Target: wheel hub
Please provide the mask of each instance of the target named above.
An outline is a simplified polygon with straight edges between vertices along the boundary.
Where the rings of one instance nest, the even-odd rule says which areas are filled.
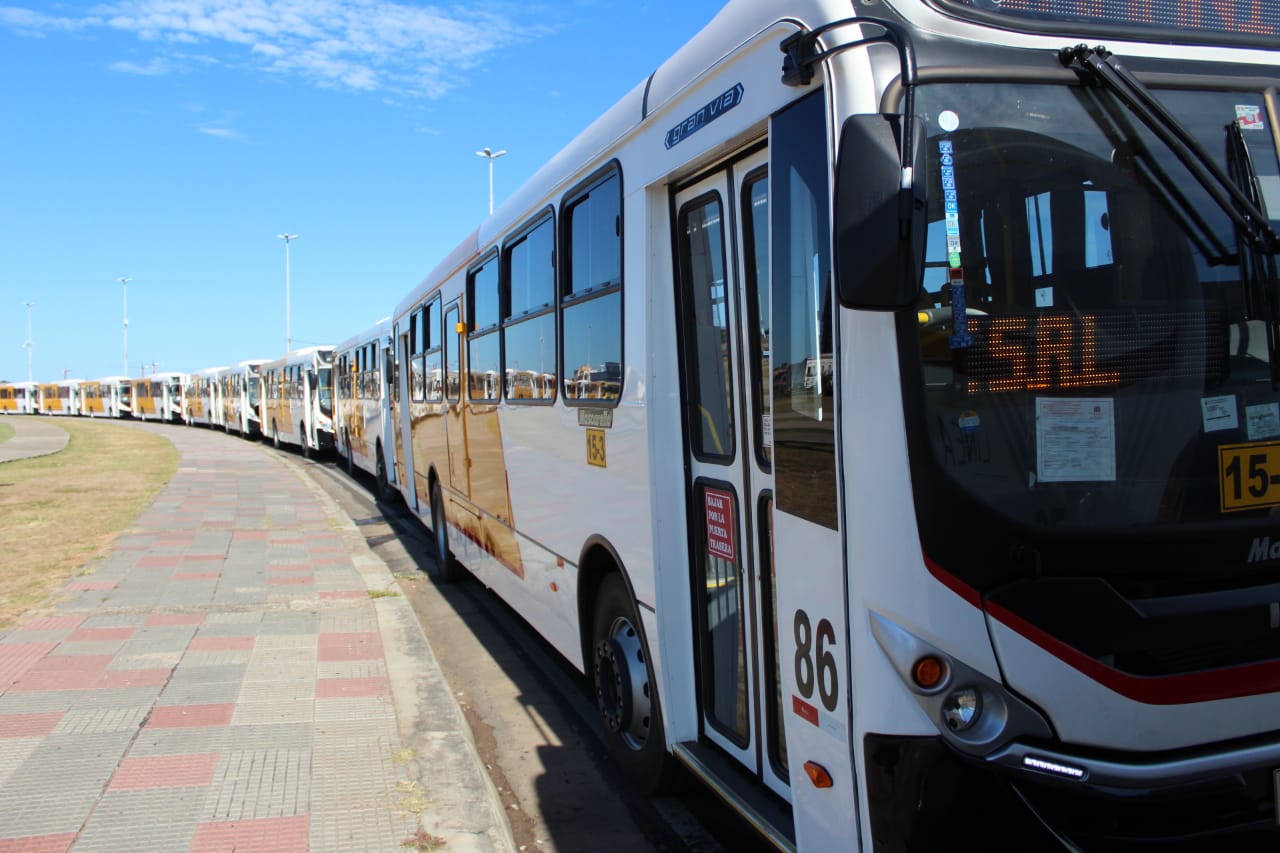
[[[624,619],[615,623],[613,634],[597,645],[595,657],[595,675],[597,702],[604,722],[609,731],[620,736],[630,749],[642,749],[649,735],[651,710],[649,694],[648,672],[638,634],[628,621]]]

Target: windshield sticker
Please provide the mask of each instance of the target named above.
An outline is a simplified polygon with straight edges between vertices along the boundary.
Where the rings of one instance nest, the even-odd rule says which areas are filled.
[[[1245,407],[1246,432],[1249,440],[1257,440],[1280,436],[1280,403],[1273,402]]]
[[[1266,130],[1263,111],[1260,105],[1236,105],[1235,109],[1238,123],[1242,130]]]
[[[966,433],[972,433],[977,431],[981,424],[979,415],[974,411],[970,410],[966,410],[959,417],[957,423],[960,429]]]
[[[951,306],[953,334],[950,338],[950,346],[953,350],[971,347],[975,339],[968,331],[964,276],[962,265],[957,193],[955,177],[953,143],[949,140],[939,140],[940,175],[943,195],[948,261],[948,278]]]
[[[957,113],[951,110],[945,110],[938,114],[938,124],[941,130],[948,133],[953,132],[959,128],[960,121]]]
[[[1037,464],[1036,479],[1040,482],[1114,482],[1116,478],[1116,459],[1114,419],[1114,401],[1110,398],[1082,398],[1076,399],[1036,398],[1036,428]]]
[[[1053,287],[1036,288],[1034,294],[1036,307],[1044,308],[1049,307],[1053,307],[1054,303]]]
[[[1204,433],[1239,428],[1235,395],[1218,396],[1201,398],[1202,416]]]

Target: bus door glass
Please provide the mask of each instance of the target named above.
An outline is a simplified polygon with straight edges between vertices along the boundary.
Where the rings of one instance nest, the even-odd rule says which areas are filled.
[[[409,402],[411,398],[408,383],[410,374],[409,333],[407,328],[398,322],[393,330],[396,363],[392,370],[394,378],[394,390],[392,394],[391,409],[394,426],[395,475],[403,497],[416,510],[416,496],[413,490],[414,478],[406,464],[405,453],[406,437],[410,432]]]
[[[769,354],[769,292],[767,151],[761,147],[675,194],[677,303],[688,469],[690,567],[694,598],[702,736],[741,763],[777,792],[788,797],[786,758],[778,728],[778,686],[772,586],[772,489]]]

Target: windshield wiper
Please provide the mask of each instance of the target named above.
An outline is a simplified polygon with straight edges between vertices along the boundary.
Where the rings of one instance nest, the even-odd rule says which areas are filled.
[[[1270,377],[1273,390],[1280,389],[1280,284],[1275,257],[1250,246],[1241,245],[1239,254],[1242,280],[1247,282],[1248,315],[1263,319],[1266,332]],[[1226,127],[1226,159],[1231,178],[1238,189],[1261,210],[1266,209],[1257,174],[1239,122],[1231,122]]]
[[[1059,51],[1059,60],[1064,66],[1077,68],[1091,80],[1114,94],[1174,154],[1232,222],[1243,241],[1254,251],[1269,255],[1280,253],[1280,238],[1257,203],[1231,179],[1187,129],[1158,101],[1152,93],[1117,61],[1111,53],[1101,46],[1090,48],[1084,44]]]

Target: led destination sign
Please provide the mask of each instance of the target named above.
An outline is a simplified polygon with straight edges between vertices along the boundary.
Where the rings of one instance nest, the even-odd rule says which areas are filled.
[[[987,19],[1004,19],[1011,26],[1034,30],[1039,25],[1085,24],[1110,25],[1134,30],[1143,29],[1175,30],[1191,33],[1212,33],[1274,38],[1280,36],[1280,0],[939,0],[940,4],[952,7],[959,13],[980,13]]]
[[[1047,314],[1036,316],[969,316],[968,329],[974,341],[969,348],[953,351],[958,381],[967,393],[995,393],[1017,391],[1044,391],[1109,387],[1154,377],[1200,379],[1219,377],[1224,367],[1226,354],[1220,317],[1204,313],[1161,312],[1140,314]]]

